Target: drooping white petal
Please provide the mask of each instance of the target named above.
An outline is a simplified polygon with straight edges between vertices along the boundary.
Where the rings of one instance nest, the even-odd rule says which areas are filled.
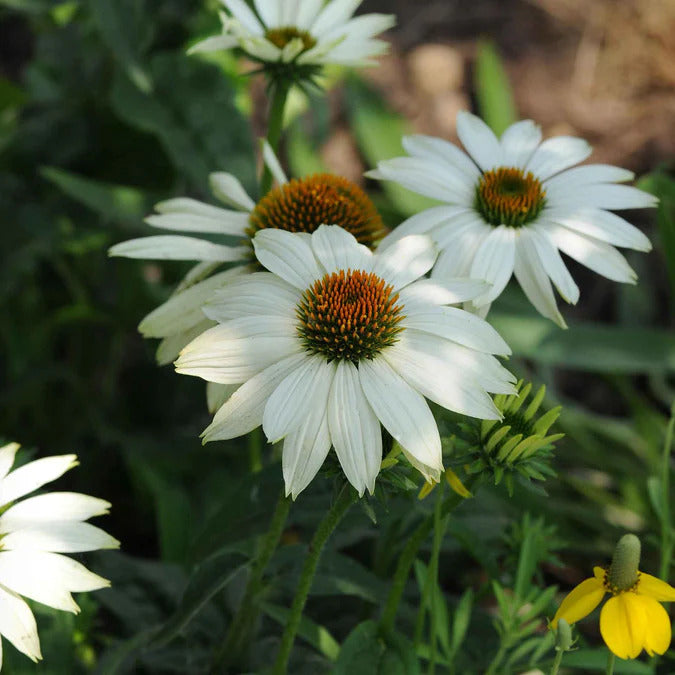
[[[562,328],[566,328],[566,324],[557,307],[556,301],[549,278],[540,259],[535,246],[531,239],[526,236],[520,236],[516,246],[514,266],[514,273],[516,278],[529,300],[542,315],[552,320]]]
[[[0,532],[7,532],[38,523],[48,523],[52,521],[83,521],[95,516],[107,514],[111,505],[107,501],[83,494],[68,492],[51,492],[28,498],[14,504],[0,517]]]
[[[75,467],[78,463],[74,454],[48,457],[30,462],[9,473],[0,484],[0,507],[19,498],[58,478],[71,468]]]
[[[20,449],[20,444],[16,443],[10,443],[0,447],[0,481],[5,477],[13,465],[16,453]]]
[[[216,172],[209,175],[209,184],[212,191],[215,196],[224,203],[231,205],[248,212],[252,211],[255,206],[255,203],[248,194],[237,177],[229,173],[223,172]]]
[[[362,0],[334,0],[325,5],[325,6],[314,22],[311,27],[310,33],[317,38],[321,38],[328,32],[334,28],[346,22],[352,16],[356,9],[361,4]]]
[[[233,247],[217,244],[201,239],[178,235],[157,235],[134,239],[122,242],[113,246],[109,250],[109,255],[115,257],[124,257],[138,259],[201,261],[211,261],[230,262],[244,260],[250,249],[243,246]]]
[[[203,431],[204,442],[219,440],[228,440],[248,433],[262,424],[265,407],[269,398],[274,391],[285,378],[300,367],[307,357],[305,353],[298,353],[276,362],[240,386],[223,404],[216,413],[212,423]]]
[[[406,305],[405,318],[401,323],[402,326],[429,333],[445,338],[479,351],[494,354],[507,355],[511,354],[511,349],[492,326],[482,319],[464,310],[452,307],[430,307],[409,309]]]
[[[525,167],[525,171],[531,171],[540,181],[548,179],[555,174],[583,161],[591,154],[592,148],[584,139],[566,136],[558,136],[546,140],[538,147]]]
[[[443,225],[434,231],[433,236],[441,250],[431,274],[432,279],[439,279],[470,276],[471,267],[477,251],[485,240],[492,233],[493,228],[483,223],[477,215],[470,213],[458,217],[447,225]]]
[[[298,236],[292,233],[277,229],[268,228],[257,232],[253,240],[256,256],[261,263],[269,270],[300,290],[304,291],[315,281],[325,275],[318,263],[307,238]]]
[[[618,210],[630,209],[649,208],[657,206],[659,200],[655,196],[631,186],[612,184],[596,184],[576,187],[563,197],[558,197],[552,206],[561,206],[570,207],[579,206]]]
[[[652,247],[648,238],[637,228],[616,214],[599,209],[586,208],[564,209],[559,210],[553,209],[542,214],[545,219],[612,245],[624,247],[646,252],[650,251]]]
[[[15,648],[35,662],[42,658],[36,623],[32,612],[27,603],[15,593],[7,590],[0,585],[0,635],[5,637]]]
[[[374,257],[373,273],[382,278],[396,290],[404,287],[428,272],[437,257],[438,251],[432,239],[425,235],[410,235],[398,241],[378,255]]]
[[[408,384],[423,395],[450,410],[481,419],[499,419],[501,415],[486,392],[474,378],[464,373],[447,360],[422,351],[415,342],[415,335],[411,330],[402,335],[397,343],[383,352],[383,357]],[[428,343],[436,343],[440,349],[442,345],[441,339],[433,336],[429,336]]]
[[[238,21],[249,31],[256,35],[261,35],[265,32],[263,27],[253,12],[246,3],[245,0],[221,0],[230,11],[233,17]]]
[[[286,496],[291,495],[294,500],[307,487],[322,465],[331,447],[331,443],[324,400],[323,410],[318,406],[312,406],[298,428],[287,435],[283,442],[282,461],[282,468],[284,479]]]
[[[327,400],[328,395],[336,367],[334,363],[327,363],[325,357],[306,355],[304,361],[280,383],[269,398],[263,414],[263,428],[269,443],[275,443],[291,432],[297,429],[302,421],[307,415],[309,410],[319,402]]]
[[[408,153],[415,156],[441,160],[458,170],[465,178],[466,183],[470,186],[475,186],[481,172],[470,158],[455,145],[445,140],[425,135],[403,136],[402,142],[403,146]]]
[[[542,137],[541,128],[531,120],[522,120],[511,125],[505,130],[500,139],[503,156],[503,164],[507,167],[524,168],[532,156],[540,142]]]
[[[274,151],[267,140],[265,138],[262,142],[263,161],[268,168],[274,178],[280,186],[284,185],[288,182],[288,178],[283,170],[279,161]]]
[[[191,55],[199,53],[205,53],[223,50],[228,50],[234,47],[239,43],[236,37],[229,35],[215,35],[198,42],[188,49],[187,54]]]
[[[209,233],[234,236],[244,236],[248,223],[248,213],[210,207],[221,213],[209,214],[175,210],[145,217],[145,223],[157,228],[178,231],[198,233]]]
[[[209,317],[220,322],[248,316],[267,316],[271,315],[293,317],[301,295],[297,289],[283,280],[268,272],[257,272],[245,276],[230,283],[221,291],[216,292],[210,300],[204,307],[203,311]]]
[[[340,361],[337,366],[328,401],[328,422],[331,439],[346,477],[362,497],[366,488],[373,493],[382,458],[382,441],[379,421],[369,404],[362,389],[357,368],[350,361]]]
[[[207,409],[213,414],[224,405],[234,392],[241,386],[237,384],[222,384],[210,382],[207,382],[206,389]]]
[[[410,308],[427,308],[431,305],[450,305],[465,302],[485,293],[490,288],[486,282],[467,278],[448,278],[446,279],[421,279],[407,286],[399,292],[399,297],[405,308],[402,313],[407,314]]]
[[[2,540],[3,551],[15,550],[20,551],[44,551],[62,553],[82,552],[103,549],[112,549],[119,548],[120,542],[101,529],[88,523],[76,521],[61,521],[56,520],[25,526],[5,534]]]
[[[495,135],[485,122],[478,117],[465,111],[460,111],[457,116],[457,133],[462,143],[472,158],[484,172],[502,165],[503,159],[501,146]]]
[[[625,259],[615,248],[605,243],[566,228],[551,224],[546,227],[546,231],[554,244],[563,252],[595,272],[612,280],[624,283],[636,283],[637,276]]]
[[[173,296],[146,316],[138,326],[138,330],[146,337],[165,337],[187,330],[206,319],[201,307],[213,296],[216,290],[222,287],[245,272],[245,268],[236,267],[208,278]]]
[[[384,251],[394,243],[405,236],[416,234],[427,234],[434,228],[461,215],[472,213],[472,211],[469,207],[457,206],[440,206],[427,209],[414,215],[406,220],[395,228],[381,240],[377,248],[378,252]]]
[[[391,435],[418,463],[418,467],[426,467],[424,474],[437,480],[443,468],[440,437],[436,423],[428,405],[421,394],[410,386],[382,357],[371,360],[361,360],[359,364],[359,377],[362,388],[370,405],[378,419]]]
[[[487,293],[472,302],[478,306],[491,302],[499,296],[507,284],[513,273],[517,233],[513,228],[502,225],[493,229],[491,233],[482,241],[475,254],[471,267],[469,277],[485,280],[492,285]]]
[[[576,304],[579,298],[579,290],[557,249],[550,240],[545,228],[531,227],[524,235],[533,242],[538,255],[543,267],[560,294],[568,303]]]
[[[217,322],[205,318],[186,330],[162,339],[157,348],[155,355],[157,363],[161,366],[173,363],[178,357],[183,349],[196,338],[207,330],[215,326]]]
[[[336,225],[322,225],[311,235],[311,245],[316,257],[328,274],[342,270],[360,270],[368,272],[372,269],[373,261],[373,254],[366,246],[359,244],[354,236],[342,228]]]
[[[569,169],[560,173],[545,181],[543,187],[549,198],[563,197],[567,195],[573,196],[576,188],[605,183],[623,182],[633,180],[634,176],[633,172],[622,168],[609,165],[597,164],[590,164]]]

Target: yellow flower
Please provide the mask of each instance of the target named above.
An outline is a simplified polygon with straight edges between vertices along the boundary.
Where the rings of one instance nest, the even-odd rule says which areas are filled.
[[[675,588],[654,576],[635,570],[633,574],[634,582],[628,587],[619,588],[612,576],[612,567],[616,566],[617,553],[609,570],[594,566],[594,577],[584,580],[564,598],[550,625],[555,629],[559,620],[564,618],[571,625],[588,615],[600,604],[606,593],[612,595],[602,608],[600,616],[600,631],[605,643],[614,654],[623,659],[636,658],[643,649],[651,656],[665,653],[671,643],[671,625],[669,615],[660,603],[675,601]]]

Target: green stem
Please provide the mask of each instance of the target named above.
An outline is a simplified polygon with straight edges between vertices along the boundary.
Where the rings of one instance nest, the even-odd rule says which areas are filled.
[[[286,102],[291,86],[288,82],[279,81],[272,84],[273,92],[269,115],[267,141],[275,153],[277,153],[283,127],[283,121]],[[261,181],[260,196],[262,198],[268,193],[272,185],[273,178],[269,169],[265,164]]]
[[[613,675],[614,671],[615,659],[616,658],[614,653],[610,651],[609,654],[605,675]]]
[[[663,450],[661,472],[661,545],[660,578],[667,580],[669,576],[670,567],[673,549],[672,529],[670,511],[670,462],[674,431],[675,427],[675,404],[671,412],[671,417],[667,427]]]
[[[564,650],[558,648],[550,673],[550,675],[557,675],[563,658]]]
[[[438,628],[436,624],[437,620],[437,591],[439,562],[441,545],[448,523],[449,515],[441,519],[443,489],[445,485],[442,482],[439,488],[439,493],[434,514],[434,530],[432,551],[429,568],[429,575],[432,586],[431,595],[430,638],[430,645],[431,649],[428,675],[434,675],[437,655],[436,653]]]
[[[319,524],[310,543],[296,591],[292,604],[273,671],[274,675],[284,675],[287,671],[288,662],[295,638],[301,621],[302,615],[322,551],[328,539],[355,500],[355,494],[349,485],[345,485],[327,514]]]
[[[226,638],[216,652],[213,661],[212,672],[221,672],[224,665],[230,663],[236,663],[241,656],[247,642],[247,638],[252,627],[255,622],[259,610],[256,600],[262,584],[262,579],[266,568],[281,538],[291,505],[291,500],[287,498],[282,490],[273,514],[269,529],[265,536],[259,553],[252,567],[242,600],[230,624],[229,631]]]
[[[258,473],[262,468],[262,451],[263,443],[262,430],[259,426],[248,435],[248,445],[250,465],[250,469],[252,473]]]
[[[486,675],[494,675],[497,671],[503,659],[506,654],[507,648],[504,642],[505,641],[501,641],[500,646],[495,656],[489,666],[486,672]]]

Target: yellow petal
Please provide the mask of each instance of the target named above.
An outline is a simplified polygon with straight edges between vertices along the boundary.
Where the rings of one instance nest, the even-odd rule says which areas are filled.
[[[660,602],[675,601],[675,589],[666,582],[654,576],[641,572],[640,573],[637,590],[638,594],[649,596]]]
[[[595,578],[602,582],[604,585],[604,581],[606,576],[606,570],[602,567],[598,566],[594,566],[593,569],[594,574]]]
[[[464,498],[471,498],[472,496],[471,492],[466,488],[460,479],[457,475],[451,468],[447,468],[445,472],[446,481],[451,488],[460,496]]]
[[[662,605],[656,600],[651,597],[637,594],[644,607],[646,618],[647,628],[645,636],[644,647],[651,657],[654,653],[662,655],[668,650],[671,640],[671,624],[669,615]]]
[[[578,585],[564,598],[551,623],[554,630],[557,626],[557,622],[560,618],[564,618],[570,625],[580,620],[592,612],[598,605],[601,601],[605,593],[604,585],[596,577],[585,580]]]
[[[602,637],[611,651],[622,659],[635,658],[640,654],[644,645],[647,628],[647,619],[643,599],[633,592],[624,592],[609,599],[602,609],[600,617],[600,629]]]

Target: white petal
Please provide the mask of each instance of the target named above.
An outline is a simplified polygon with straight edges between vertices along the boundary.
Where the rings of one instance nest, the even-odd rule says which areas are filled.
[[[545,180],[557,173],[583,161],[592,153],[592,147],[583,139],[565,136],[560,136],[548,139],[539,146],[527,164],[526,171],[530,171],[540,180]]]
[[[545,181],[544,186],[548,197],[563,196],[576,188],[595,184],[619,182],[633,180],[634,176],[633,172],[625,169],[609,165],[597,164],[590,164],[569,169]]]
[[[464,176],[468,185],[475,185],[480,176],[480,171],[467,155],[454,144],[442,139],[424,135],[403,136],[402,143],[407,152],[418,157],[426,157],[441,160],[455,168]]]
[[[421,279],[409,285],[399,292],[399,297],[405,308],[403,312],[405,314],[410,308],[421,309],[429,308],[429,306],[456,304],[470,300],[483,294],[489,289],[489,285],[484,281],[465,278],[449,278],[441,280],[442,279]]]
[[[425,274],[431,269],[438,254],[438,251],[432,239],[425,235],[410,235],[401,239],[385,250],[374,257],[373,273],[380,277],[393,286],[394,290],[398,290],[409,284]]]
[[[138,259],[169,260],[192,260],[230,262],[244,260],[250,249],[243,246],[233,247],[216,244],[202,239],[177,235],[158,235],[129,240],[112,246],[109,250],[109,256],[124,257]]]
[[[186,331],[205,320],[205,316],[202,310],[202,306],[213,297],[215,291],[244,273],[246,268],[236,267],[232,269],[222,272],[192,286],[186,290],[173,296],[146,316],[138,326],[139,331],[146,337],[164,337]]]
[[[316,20],[323,6],[323,0],[302,0],[298,5],[295,24],[299,29],[308,30]]]
[[[636,283],[637,276],[625,259],[616,249],[607,244],[568,229],[551,224],[546,226],[546,230],[551,240],[560,250],[587,267],[599,274],[617,282],[628,283]]]
[[[514,273],[519,283],[529,300],[542,315],[552,320],[562,328],[566,328],[565,322],[557,307],[551,284],[534,245],[530,238],[522,236],[517,241],[514,265]]]
[[[16,453],[20,449],[20,444],[16,443],[10,443],[0,448],[0,481],[5,477],[13,465]]]
[[[79,609],[69,593],[95,590],[110,586],[109,582],[101,577],[87,570],[84,566],[68,557],[55,553],[32,551],[4,551],[0,557],[0,575],[4,586],[21,595],[56,609],[77,613]]]
[[[373,494],[382,459],[382,442],[379,422],[364,394],[360,383],[358,370],[351,362],[341,361],[337,366],[328,401],[328,422],[331,439],[344,473],[361,497],[366,488]]]
[[[213,414],[224,405],[234,392],[241,386],[237,384],[222,384],[207,382],[206,389],[207,409]]]
[[[0,507],[19,498],[56,479],[78,464],[75,454],[52,456],[36,460],[22,466],[11,472],[0,484]]]
[[[292,355],[273,364],[239,387],[219,409],[212,422],[204,431],[202,435],[205,443],[216,440],[228,440],[248,433],[262,424],[264,410],[270,396],[283,380],[290,374],[298,369],[307,357],[304,353]]]
[[[323,410],[316,406],[306,416],[297,429],[287,435],[283,442],[282,465],[286,496],[291,495],[294,500],[307,487],[322,465],[331,447],[331,443],[328,426],[325,404]]]
[[[267,140],[263,138],[262,143],[263,158],[264,162],[279,185],[284,185],[288,182],[288,178],[283,170],[277,157],[274,151]]]
[[[334,363],[328,364],[323,356],[306,355],[304,361],[280,383],[268,400],[263,415],[263,429],[270,443],[277,442],[299,427],[303,419],[307,417],[311,409],[322,401],[326,402],[336,367]]]
[[[301,295],[296,288],[269,272],[256,272],[236,280],[229,284],[221,291],[216,292],[212,298],[204,307],[204,313],[211,318],[220,322],[248,316],[266,316],[293,317]]]
[[[483,241],[475,253],[469,276],[473,278],[483,279],[492,285],[490,290],[484,295],[473,301],[478,306],[491,302],[497,298],[504,289],[512,275],[514,266],[514,261],[516,233],[514,229],[503,225],[495,228]]]
[[[382,424],[392,436],[418,464],[418,468],[424,467],[424,474],[438,479],[443,467],[440,437],[436,423],[428,406],[422,395],[411,387],[384,359],[378,358],[371,361],[362,359],[359,364],[359,375],[362,388],[371,407]]]
[[[561,296],[569,303],[576,304],[579,298],[579,289],[562,259],[557,249],[550,240],[544,228],[529,228],[525,236],[529,237],[534,244],[540,260],[546,272],[558,290]]]
[[[658,205],[658,200],[655,196],[631,186],[610,184],[579,186],[569,191],[569,195],[556,201],[552,206],[565,206],[570,207],[579,206],[618,210],[629,209],[650,208]]]
[[[471,213],[457,217],[449,224],[440,227],[434,231],[433,236],[438,246],[442,249],[431,274],[432,279],[440,279],[469,276],[476,253],[484,241],[492,233],[493,228],[482,222],[476,214]]]
[[[44,551],[64,553],[82,552],[103,549],[112,549],[119,548],[120,542],[101,529],[88,523],[73,521],[59,521],[55,520],[47,523],[29,525],[4,535],[2,541],[3,550],[38,551]]]
[[[342,228],[336,225],[321,225],[311,236],[311,245],[316,257],[328,273],[332,273],[342,270],[362,270],[368,272],[372,269],[373,261],[373,254],[366,246],[359,244],[354,236]]]
[[[616,214],[599,209],[582,208],[576,209],[565,209],[546,211],[544,213],[545,218],[573,230],[610,244],[646,252],[650,251],[652,247],[648,238],[637,228]]]
[[[277,0],[254,0],[254,4],[259,16],[266,27],[274,27],[282,25],[280,13],[281,13],[280,2]]]
[[[145,222],[150,225],[159,228],[177,231],[211,233],[224,235],[243,236],[248,225],[248,213],[214,207],[192,199],[184,198],[177,198],[156,204],[157,215],[152,215],[146,218]]]
[[[540,142],[542,137],[541,128],[531,120],[524,120],[515,123],[508,127],[501,136],[500,140],[503,156],[503,162],[504,166],[509,167],[524,168],[527,164]]]
[[[311,27],[310,33],[317,38],[321,38],[325,34],[336,26],[344,23],[352,16],[358,6],[361,4],[362,0],[334,0],[326,5]]]
[[[383,251],[397,241],[405,236],[415,234],[425,234],[430,232],[434,228],[457,216],[473,212],[468,207],[454,206],[441,206],[430,208],[412,216],[393,229],[390,233],[382,239],[377,248],[378,253]]]
[[[55,520],[83,521],[95,516],[107,514],[111,505],[107,501],[83,494],[68,492],[51,492],[23,500],[11,506],[0,518],[0,531],[7,532],[29,525],[37,523],[48,523]]]
[[[216,172],[209,175],[209,185],[214,195],[223,202],[249,212],[255,207],[255,203],[248,194],[240,182],[234,175],[224,172]]]
[[[461,309],[450,307],[430,307],[405,311],[405,319],[401,322],[402,326],[433,334],[482,352],[504,355],[508,355],[512,352],[507,344],[490,324],[476,316]]]
[[[252,10],[248,6],[244,0],[221,0],[230,11],[233,17],[238,21],[247,29],[256,35],[262,35],[264,32],[264,28],[260,23]]]
[[[238,45],[238,40],[236,37],[229,35],[215,35],[200,41],[196,43],[187,51],[188,55],[224,50],[228,50]]]
[[[502,150],[499,142],[490,128],[478,117],[465,111],[460,111],[457,116],[457,133],[462,143],[472,158],[484,172],[503,164]]]
[[[157,363],[161,366],[173,363],[178,357],[183,349],[196,338],[207,330],[215,326],[216,322],[205,318],[184,331],[167,337],[161,340],[157,348],[155,355]]]
[[[36,623],[31,610],[25,601],[12,592],[8,591],[0,586],[0,635],[5,637],[15,648],[35,662],[42,658]]]
[[[257,232],[253,240],[256,255],[258,259],[266,268],[292,285],[303,291],[310,287],[314,281],[324,276],[312,250],[308,238],[277,229],[268,228]]]
[[[444,407],[462,414],[482,419],[499,419],[501,415],[485,390],[476,379],[462,370],[459,364],[423,351],[420,347],[423,340],[417,340],[414,332],[410,331],[401,337],[398,343],[383,352],[383,356],[402,378],[423,395]],[[425,341],[430,345],[443,346],[441,339],[431,336],[426,336],[432,339]]]

